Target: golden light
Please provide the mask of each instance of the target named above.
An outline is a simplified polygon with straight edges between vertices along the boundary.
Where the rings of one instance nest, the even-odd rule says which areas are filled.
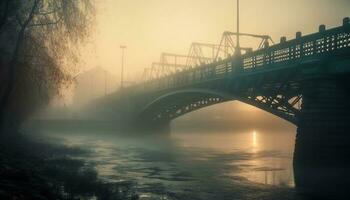
[[[258,147],[258,136],[256,131],[253,131],[252,134],[252,141],[253,151],[257,149],[256,148]]]

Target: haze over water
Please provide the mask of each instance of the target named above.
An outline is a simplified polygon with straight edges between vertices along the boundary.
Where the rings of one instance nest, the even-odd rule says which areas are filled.
[[[55,136],[64,139],[65,144],[90,150],[91,152],[81,157],[96,168],[101,178],[109,182],[131,182],[142,199],[213,199],[217,200],[234,199],[299,199],[294,190],[293,157],[296,129],[277,118],[240,103],[231,102],[209,108],[210,112],[196,112],[182,117],[174,122],[170,133],[161,133],[156,136],[149,136],[145,134],[135,137],[126,137],[127,133],[118,133],[99,130],[91,131],[52,131]],[[223,31],[234,31],[235,11],[233,1],[227,0],[218,1],[202,0],[184,1],[153,0],[147,1],[119,1],[106,0],[99,10],[97,32],[93,39],[94,45],[82,52],[87,69],[101,66],[101,84],[97,84],[96,77],[88,73],[84,100],[95,100],[97,92],[106,95],[107,87],[112,91],[119,87],[120,61],[120,45],[127,45],[126,68],[125,76],[128,81],[139,81],[144,68],[149,67],[151,63],[158,60],[160,53],[167,52],[186,54],[191,43],[196,41],[218,43]],[[276,1],[268,0],[264,1],[252,0],[242,2],[241,28],[243,32],[269,35],[278,43],[280,37],[285,35],[289,39],[295,38],[295,31],[302,31],[303,35],[317,32],[319,24],[326,24],[327,28],[339,26],[342,18],[349,14],[349,1],[345,0]],[[257,41],[242,40],[243,45],[255,47]],[[105,70],[117,76],[108,75],[113,79],[105,81],[107,76]],[[73,101],[73,105],[82,103]]]
[[[181,123],[174,123],[170,134],[166,133],[155,136],[125,137],[112,132],[101,131],[89,132],[80,131],[73,134],[53,131],[55,137],[64,138],[67,145],[91,150],[91,152],[82,158],[95,166],[101,178],[109,182],[117,182],[124,181],[131,182],[142,199],[257,199],[265,198],[272,199],[297,199],[293,191],[294,184],[292,162],[295,135],[294,130],[287,130],[273,131],[248,128],[244,130],[215,132],[211,131],[184,131],[180,130]]]

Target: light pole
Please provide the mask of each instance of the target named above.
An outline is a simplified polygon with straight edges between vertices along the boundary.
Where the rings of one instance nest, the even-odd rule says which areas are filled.
[[[239,56],[241,55],[240,42],[240,9],[239,0],[237,0],[237,34],[236,39],[237,37],[236,46],[235,54]]]
[[[108,71],[104,70],[104,80],[105,78],[104,83],[104,93],[106,94],[104,94],[106,98],[107,94],[107,72]]]
[[[124,84],[123,86],[124,82],[124,56],[125,52],[124,52],[127,47],[123,45],[120,46],[120,47],[122,51],[122,58],[121,73],[121,81],[120,86],[122,90],[124,86]]]
[[[238,26],[240,26],[239,22],[240,24],[240,18],[239,20],[240,15],[239,17],[240,13],[238,12],[240,12],[239,5],[239,0],[237,0],[237,47],[240,47],[240,27]]]

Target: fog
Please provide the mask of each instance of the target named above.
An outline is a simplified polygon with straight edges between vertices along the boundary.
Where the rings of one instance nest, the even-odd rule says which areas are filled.
[[[125,60],[125,77],[127,84],[130,84],[141,81],[144,68],[150,67],[152,62],[158,61],[161,52],[169,52],[181,54],[187,54],[189,46],[192,42],[200,42],[219,43],[222,33],[227,30],[234,31],[236,24],[236,9],[233,1],[229,0],[182,0],[178,1],[166,0],[151,0],[147,1],[137,0],[106,0],[97,2],[97,23],[89,42],[80,54],[83,62],[80,75],[86,78],[77,78],[77,84],[69,89],[64,97],[58,98],[52,103],[56,111],[67,106],[76,110],[89,102],[119,89],[121,65],[121,54],[120,45],[127,45]],[[347,16],[350,11],[350,2],[346,0],[299,0],[291,1],[283,0],[279,1],[273,0],[249,0],[241,2],[241,32],[270,35],[276,43],[282,35],[293,40],[296,31],[301,31],[305,34],[316,32],[319,24],[325,24],[327,28],[339,26],[343,17]],[[220,119],[221,123],[234,120],[253,121],[257,123],[263,119],[274,124],[284,121],[258,110],[240,103],[227,103],[204,110],[202,114],[190,114],[178,120],[175,124],[185,121],[189,118],[195,118],[209,120],[206,116],[210,113]],[[258,41],[243,39],[241,45],[256,48]],[[108,75],[106,81],[104,77],[104,69]],[[244,112],[240,112],[243,108]],[[225,111],[224,115],[221,111]]]
[[[98,2],[97,21],[97,27],[91,40],[91,45],[87,47],[83,53],[86,68],[100,66],[114,74],[119,78],[121,63],[121,56],[120,45],[127,45],[127,71],[127,79],[132,81],[141,76],[143,69],[150,66],[152,62],[158,61],[161,52],[170,52],[182,54],[187,54],[191,42],[204,42],[219,43],[223,31],[236,31],[236,13],[235,2],[231,0],[180,0],[176,1],[170,0],[104,0]],[[295,32],[300,31],[306,34],[318,31],[318,25],[324,24],[328,27],[340,26],[343,18],[349,15],[350,9],[350,2],[346,0],[278,0],[246,0],[241,2],[241,31],[249,33],[268,34],[277,42],[282,35],[290,39],[295,38]],[[253,41],[244,41],[243,46],[255,46]]]
[[[237,0],[40,0],[18,1],[6,0],[0,2],[0,47],[0,66],[0,199],[165,200],[259,200],[263,199],[276,200],[346,199],[350,180],[349,92],[350,56],[350,0],[240,0],[240,27],[242,38],[235,43]],[[164,52],[184,55],[173,64],[159,59]],[[192,42],[204,42],[209,51],[189,50]],[[144,72],[154,62],[163,62],[148,79]],[[337,28],[326,31],[321,24]],[[303,35],[319,32],[309,37],[300,37],[300,30]],[[297,39],[290,42],[279,40],[284,35],[288,40]],[[270,47],[271,41],[269,36],[278,45]],[[185,58],[197,61],[185,63]]]

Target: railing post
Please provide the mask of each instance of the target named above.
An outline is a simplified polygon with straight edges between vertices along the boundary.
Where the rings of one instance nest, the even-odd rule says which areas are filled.
[[[322,53],[326,51],[326,38],[323,37],[323,48],[320,48],[320,52]],[[326,31],[326,26],[322,24],[322,25],[319,26],[319,33],[322,33]]]
[[[333,46],[335,48],[331,50],[337,50],[338,46],[338,35],[337,34],[333,36],[334,38]]]
[[[343,19],[343,26],[345,27],[350,26],[350,18],[348,17],[347,17]]]
[[[295,39],[297,40],[301,39],[302,35],[303,34],[299,31],[295,33]],[[293,54],[295,54],[293,55],[294,57],[292,57],[292,53],[290,53],[291,60],[293,58],[295,59],[296,57],[295,56],[296,49],[296,45],[294,45]],[[293,47],[289,47],[291,50]]]
[[[319,33],[322,33],[326,31],[326,26],[322,24],[322,25],[319,26]]]

